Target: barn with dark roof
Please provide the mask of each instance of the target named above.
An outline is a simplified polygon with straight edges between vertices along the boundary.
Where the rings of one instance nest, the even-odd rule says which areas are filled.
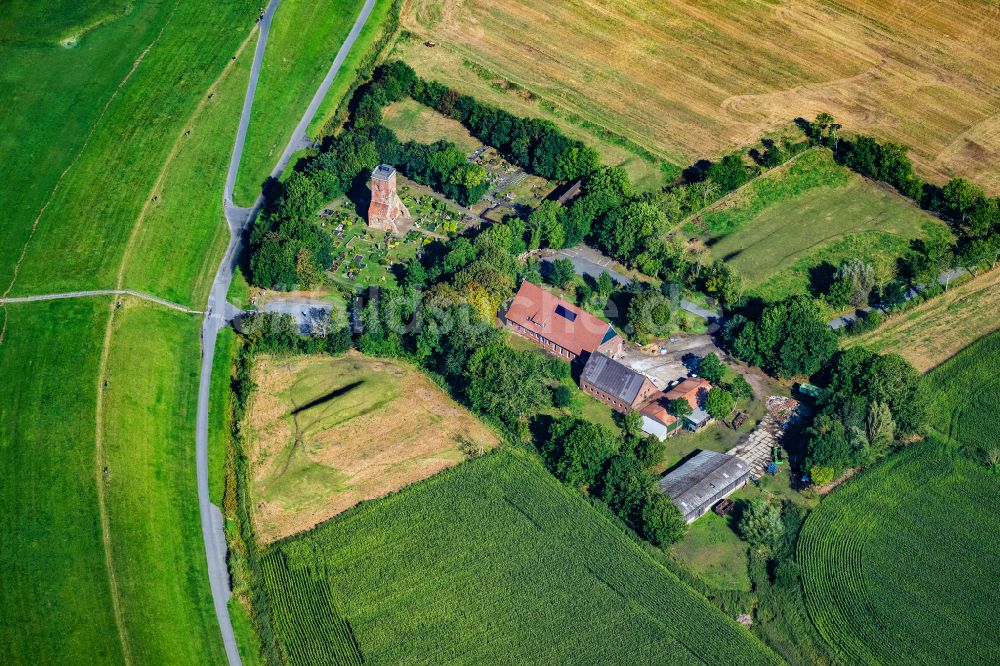
[[[751,469],[745,461],[735,456],[711,451],[700,451],[699,453],[663,477],[658,484],[659,489],[670,497],[689,523],[709,511],[714,504],[744,485],[750,477]]]
[[[580,377],[580,385],[581,389],[620,412],[625,413],[634,409],[651,395],[657,392],[655,385],[645,376],[599,352],[595,352],[590,355]]]

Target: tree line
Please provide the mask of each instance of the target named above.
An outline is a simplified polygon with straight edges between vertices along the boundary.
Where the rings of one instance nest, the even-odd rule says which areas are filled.
[[[814,121],[805,124],[808,137],[813,144],[830,148],[836,160],[861,175],[886,183],[923,208],[936,214],[949,223],[955,238],[943,233],[932,234],[930,238],[914,240],[907,255],[901,258],[900,264],[904,276],[918,283],[936,284],[939,275],[945,270],[960,266],[972,269],[985,265],[994,266],[1000,256],[1000,197],[988,197],[982,188],[962,178],[954,178],[943,186],[924,181],[916,175],[906,146],[892,142],[881,142],[872,136],[862,135],[846,138],[841,133],[841,127],[830,114],[820,113]]]

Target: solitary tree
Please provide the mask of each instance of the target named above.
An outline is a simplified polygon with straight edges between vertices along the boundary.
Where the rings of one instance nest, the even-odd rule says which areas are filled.
[[[713,387],[708,393],[705,404],[705,409],[713,418],[721,420],[729,416],[735,406],[735,400],[731,394],[723,388],[717,387]]]
[[[869,295],[876,283],[875,271],[871,265],[859,259],[848,259],[841,264],[836,273],[836,280],[843,285],[849,302],[855,307],[861,308],[867,304]]]
[[[710,353],[703,357],[699,362],[698,371],[701,377],[713,384],[718,384],[721,380],[725,371],[725,367],[718,357],[715,353]]]
[[[668,404],[668,411],[675,416],[679,418],[685,417],[691,414],[693,410],[688,400],[682,398],[671,400]]]

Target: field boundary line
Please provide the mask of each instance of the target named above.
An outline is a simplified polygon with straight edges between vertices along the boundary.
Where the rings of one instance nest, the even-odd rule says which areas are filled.
[[[5,299],[11,292],[16,282],[20,268],[43,215],[59,190],[65,176],[74,167],[86,150],[93,135],[101,124],[112,103],[136,71],[150,51],[160,40],[165,30],[169,26],[181,0],[176,0],[170,14],[154,40],[148,45],[134,62],[130,70],[118,85],[105,104],[100,114],[93,124],[78,152],[57,179],[56,183],[35,219],[28,237],[25,241],[18,259],[14,266],[10,282],[0,298]],[[3,305],[4,314],[3,323],[0,327],[0,345],[4,341],[8,320],[6,305]]]
[[[113,322],[117,306],[113,302],[109,307],[109,314],[102,345],[97,381],[97,394],[95,404],[95,480],[105,562],[115,617],[125,663],[129,666],[134,664],[125,624],[117,578],[114,570],[110,529],[110,520],[105,497],[104,479],[103,418],[103,408],[104,388]]]
[[[752,178],[742,185],[682,219],[675,226],[671,228],[671,231],[675,231],[695,218],[719,206],[733,198],[760,180],[784,169],[805,155],[821,150],[823,146],[813,146],[793,156],[780,165],[766,170]]]

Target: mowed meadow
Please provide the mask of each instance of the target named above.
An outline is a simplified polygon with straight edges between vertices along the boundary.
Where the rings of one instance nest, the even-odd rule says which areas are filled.
[[[940,664],[956,662],[986,666],[1000,661],[1000,634],[993,630],[1000,622],[1000,594],[995,581],[1000,562],[1000,519],[994,507],[1000,488],[1000,477],[947,446],[932,439],[911,446],[859,475],[832,494],[808,517],[799,538],[797,560],[800,564],[810,618],[844,664]]]
[[[277,637],[292,664],[492,663],[652,663],[773,664],[781,660],[755,638],[656,562],[615,519],[554,479],[539,463],[507,450],[470,461],[390,496],[358,507],[304,535],[277,544],[264,556],[263,567]]]
[[[863,345],[882,353],[899,353],[923,373],[930,370],[959,354],[963,349],[1000,328],[1000,270],[992,270],[980,274],[906,312],[893,316],[879,328],[863,335],[845,339],[845,346]]]
[[[247,424],[252,444],[250,459],[253,481],[255,534],[264,544],[309,529],[360,502],[381,497],[465,460],[463,449],[488,450],[499,444],[499,437],[416,368],[399,360],[371,358],[352,351],[339,358],[317,356],[297,358],[259,357],[254,364],[255,393]]]
[[[12,574],[0,589],[0,634],[6,663],[219,663],[225,658],[209,590],[195,489],[194,430],[200,347],[200,318],[136,300],[100,298],[4,305],[0,376],[7,387],[0,408],[0,465],[14,473],[3,486],[4,534],[0,563]],[[0,291],[15,295],[120,287],[148,290],[195,308],[203,302],[227,233],[221,209],[222,186],[245,88],[254,39],[254,6],[250,2],[188,3],[150,2],[84,2],[64,13],[62,4],[18,3],[0,41],[2,99],[0,153],[8,167],[0,184],[6,218],[0,229]],[[67,24],[67,17],[83,13],[79,23]]]
[[[881,280],[888,281],[896,275],[898,257],[906,253],[910,240],[927,235],[931,226],[944,226],[942,222],[890,189],[866,179],[837,164],[829,150],[817,147],[762,175],[711,206],[683,226],[682,231],[694,235],[696,247],[703,244],[714,258],[724,260],[738,270],[748,290],[774,301],[796,293],[822,292],[836,267],[845,259],[860,259],[872,265]]]
[[[415,35],[401,50],[419,74],[485,99],[519,102],[539,115],[595,135],[609,132],[679,166],[754,142],[763,131],[783,125],[797,116],[811,118],[821,111],[831,112],[849,130],[870,133],[911,146],[920,173],[941,182],[957,174],[974,179],[994,193],[1000,192],[1000,116],[995,114],[1000,95],[1000,9],[984,0],[966,0],[931,6],[916,0],[888,3],[869,0],[838,5],[814,0],[798,3],[744,3],[671,0],[666,2],[557,0],[540,5],[529,0],[411,0],[404,9],[403,25]]]

